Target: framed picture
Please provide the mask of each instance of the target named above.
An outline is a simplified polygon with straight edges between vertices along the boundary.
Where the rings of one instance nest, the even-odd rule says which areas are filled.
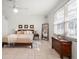
[[[23,26],[22,25],[18,25],[18,28],[23,28]]]
[[[28,25],[24,25],[24,28],[28,28]]]
[[[34,28],[34,25],[30,25],[30,28]]]

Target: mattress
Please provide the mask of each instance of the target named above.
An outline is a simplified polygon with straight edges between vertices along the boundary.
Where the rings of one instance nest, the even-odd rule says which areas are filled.
[[[24,39],[28,41],[32,41],[33,39],[33,34],[10,34],[12,35],[8,35],[8,43],[12,43],[17,41],[15,40],[20,40]]]

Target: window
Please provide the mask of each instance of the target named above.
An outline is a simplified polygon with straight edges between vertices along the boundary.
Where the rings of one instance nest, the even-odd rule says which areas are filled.
[[[54,19],[54,24],[56,24],[64,22],[64,8],[62,8],[58,10],[55,14],[54,18],[55,20]]]
[[[67,27],[66,31],[67,29],[66,33],[67,31],[67,36],[70,37],[76,38],[77,34],[77,11],[76,0],[71,0],[67,3],[68,7],[68,14],[67,19],[68,17],[67,21],[69,22],[66,23]]]
[[[64,8],[61,8],[61,9],[57,11],[54,17],[54,32],[55,34],[59,34],[63,35],[64,33],[64,22],[63,24],[64,20]]]
[[[76,38],[77,34],[77,11],[76,0],[70,0],[64,7],[66,8],[62,8],[57,11],[54,16],[54,33],[60,35],[58,34],[63,35],[65,34],[65,36],[72,37],[72,38]]]

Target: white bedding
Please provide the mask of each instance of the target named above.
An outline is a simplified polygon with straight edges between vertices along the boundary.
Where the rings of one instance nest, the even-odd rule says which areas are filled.
[[[10,34],[12,35],[8,35],[8,43],[15,42],[15,40],[20,39],[24,39],[28,40],[28,39],[32,41],[33,39],[33,34]]]

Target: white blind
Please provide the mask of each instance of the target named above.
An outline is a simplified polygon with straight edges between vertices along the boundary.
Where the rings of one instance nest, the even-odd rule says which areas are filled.
[[[74,38],[76,38],[77,34],[77,7],[76,3],[77,5],[76,0],[71,0],[66,4],[66,8],[64,5],[65,8],[62,8],[57,11],[54,16],[54,33],[59,34],[64,34],[65,32],[66,36],[68,36]]]
[[[67,32],[67,36],[74,38],[76,38],[77,34],[77,9],[76,0],[70,0],[68,3],[68,15],[66,24],[67,26],[66,30]]]
[[[54,24],[56,24],[64,22],[64,8],[59,9],[55,14],[54,19]]]
[[[73,19],[77,18],[77,5],[76,0],[70,0],[67,5],[68,5],[68,20],[67,18],[68,21]]]
[[[64,20],[64,8],[59,9],[55,14],[54,19],[54,33],[57,34],[62,34],[63,36],[64,32],[64,22],[63,24]]]

